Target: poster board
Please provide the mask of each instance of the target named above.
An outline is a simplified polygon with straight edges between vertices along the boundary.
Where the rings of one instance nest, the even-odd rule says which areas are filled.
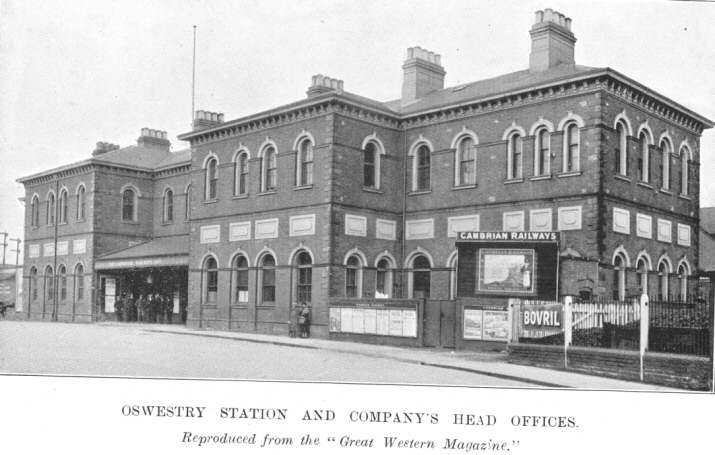
[[[465,307],[463,310],[463,339],[468,340],[508,341],[509,335],[509,329],[508,310],[504,309],[472,308]]]
[[[417,309],[413,308],[375,308],[353,307],[329,307],[329,331],[335,333],[348,333],[417,338]]]
[[[536,255],[533,249],[503,249],[481,248],[479,252],[479,262],[477,282],[477,291],[482,292],[510,294],[531,294],[535,292]]]

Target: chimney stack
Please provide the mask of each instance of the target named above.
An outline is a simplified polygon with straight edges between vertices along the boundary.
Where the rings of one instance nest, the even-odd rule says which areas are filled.
[[[530,31],[532,39],[532,46],[530,56],[530,72],[541,72],[560,64],[575,64],[574,51],[576,39],[571,30],[571,19],[554,10],[549,8],[535,12],[535,22]]]
[[[211,112],[202,110],[199,110],[194,112],[193,130],[197,130],[206,128],[220,124],[224,122],[224,114],[222,113]]]
[[[119,145],[106,142],[97,142],[94,151],[92,152],[92,156],[96,156],[115,150],[119,149],[120,147]]]
[[[137,145],[141,147],[159,149],[170,151],[170,142],[167,138],[167,132],[148,128],[142,128],[140,136],[137,140]]]
[[[312,76],[312,82],[306,93],[309,99],[324,93],[333,92],[341,93],[343,90],[344,81],[320,74]]]
[[[443,89],[444,85],[445,70],[441,65],[441,56],[418,46],[407,49],[407,57],[402,67],[403,71],[402,100],[403,104],[420,98],[433,91]]]

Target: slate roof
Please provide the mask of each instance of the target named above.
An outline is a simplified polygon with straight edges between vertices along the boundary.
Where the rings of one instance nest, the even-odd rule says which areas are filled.
[[[97,261],[135,259],[165,256],[177,256],[184,255],[188,256],[189,252],[189,236],[174,236],[172,237],[159,237],[137,245],[105,254],[97,258]]]

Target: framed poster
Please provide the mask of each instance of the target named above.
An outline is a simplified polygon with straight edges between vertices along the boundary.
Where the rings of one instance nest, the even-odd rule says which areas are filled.
[[[474,309],[464,308],[463,313],[463,339],[481,340],[483,336],[482,332],[483,330],[483,310],[479,309]]]
[[[535,263],[536,257],[533,249],[479,249],[479,258],[478,285],[477,290],[481,292],[519,294],[530,294],[535,292]]]
[[[364,316],[365,308],[354,308],[352,312],[353,315],[352,320],[352,332],[361,334],[365,333],[364,324]]]
[[[377,309],[364,309],[364,332],[368,334],[377,334],[376,325],[376,319]]]
[[[483,340],[508,341],[509,332],[508,317],[508,311],[492,310],[483,310]]]
[[[376,310],[376,333],[379,335],[389,335],[389,310]]]
[[[402,335],[406,337],[417,337],[417,319],[415,310],[408,309],[402,311],[403,324],[403,328]]]
[[[403,334],[402,330],[403,324],[403,319],[402,310],[389,310],[389,335],[394,336],[402,336]]]
[[[329,332],[341,332],[341,308],[337,307],[329,307]]]

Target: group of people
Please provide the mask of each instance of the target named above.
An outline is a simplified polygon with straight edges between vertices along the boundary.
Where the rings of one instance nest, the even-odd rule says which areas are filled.
[[[174,302],[170,295],[156,293],[152,294],[148,293],[137,295],[137,297],[131,294],[122,294],[116,301],[114,307],[115,314],[118,321],[128,322],[133,321],[155,323],[164,323],[171,324],[173,318]]]

